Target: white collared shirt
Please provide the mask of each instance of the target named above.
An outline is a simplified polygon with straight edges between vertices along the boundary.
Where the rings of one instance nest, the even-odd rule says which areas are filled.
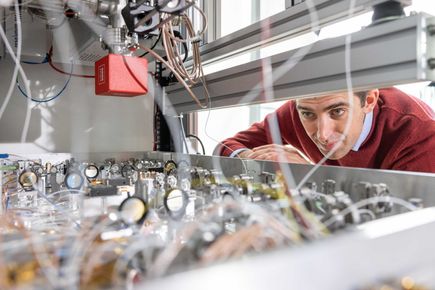
[[[371,112],[365,115],[363,126],[362,130],[358,139],[352,149],[352,151],[356,151],[355,152],[359,150],[361,146],[368,136],[370,132],[373,121],[373,111],[371,111]]]

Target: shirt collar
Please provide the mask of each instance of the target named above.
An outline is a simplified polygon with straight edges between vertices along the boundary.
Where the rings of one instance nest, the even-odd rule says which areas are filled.
[[[369,135],[373,120],[373,111],[371,111],[371,112],[365,115],[363,126],[362,130],[358,139],[354,146],[353,145],[352,151],[358,151],[363,142],[365,141],[368,136]]]

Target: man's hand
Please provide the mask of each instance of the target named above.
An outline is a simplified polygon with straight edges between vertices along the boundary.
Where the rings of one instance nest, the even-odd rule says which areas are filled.
[[[247,159],[250,158],[249,156],[254,153],[253,152],[253,151],[249,149],[247,149],[237,154],[238,157]]]
[[[244,158],[260,160],[269,160],[279,162],[297,163],[304,164],[314,164],[307,156],[305,156],[302,152],[290,145],[284,145],[270,144],[254,148],[251,150],[245,150],[238,154],[239,157]]]

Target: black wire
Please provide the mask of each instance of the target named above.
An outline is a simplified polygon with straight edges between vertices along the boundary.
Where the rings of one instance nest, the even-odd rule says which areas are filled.
[[[189,52],[188,48],[187,43],[184,42],[182,43],[185,54],[184,55],[183,62],[185,62],[187,60],[188,56],[188,52]],[[179,31],[174,30],[174,36],[178,38],[184,40],[183,36],[182,35]],[[161,31],[158,38],[156,41],[150,49],[153,50],[156,46],[160,40],[162,35],[162,33]],[[147,52],[138,57],[143,57],[149,53]],[[167,57],[165,56],[164,55],[163,59],[167,60]],[[172,42],[174,41],[172,40],[171,40]]]
[[[51,97],[44,99],[39,99],[29,98],[33,101],[39,103],[47,103],[55,99],[56,99],[64,92],[68,85],[71,79],[73,70],[73,64],[71,67],[71,73],[67,73],[69,76],[66,82],[60,91],[55,95]],[[49,64],[50,60],[50,54],[47,54],[45,59],[41,62],[40,63],[30,62],[22,62],[25,63],[34,65],[37,64],[44,64],[48,62]],[[21,93],[24,97],[28,98],[30,97],[26,94],[29,92],[26,92],[22,89],[20,85],[17,76],[16,83],[18,88]]]
[[[184,60],[183,58],[183,63],[187,60],[188,56],[188,48],[187,43],[184,43],[183,41],[183,47],[185,51]]]
[[[193,138],[197,140],[200,144],[203,152],[203,155],[206,155],[205,150],[204,144],[203,143],[200,139],[200,138],[192,134],[188,134],[187,136],[186,134],[186,138]]]
[[[187,60],[188,56],[188,47],[186,42],[182,42],[183,48],[185,53],[183,61],[184,63]],[[174,36],[182,40],[184,40],[183,36],[182,35],[179,31],[174,30]]]
[[[44,64],[49,62],[49,54],[47,53],[45,57],[42,61],[38,62],[26,61],[22,61],[22,63],[34,65],[39,64]]]
[[[152,50],[156,47],[160,40],[162,35],[162,33],[161,31],[157,39],[150,49]],[[144,53],[140,56],[138,57],[143,57],[149,53],[148,51]]]

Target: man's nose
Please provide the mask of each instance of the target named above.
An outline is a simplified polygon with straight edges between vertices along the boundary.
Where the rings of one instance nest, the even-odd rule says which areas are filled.
[[[334,123],[330,118],[326,117],[319,117],[318,120],[317,138],[320,142],[324,143],[328,143],[328,140],[333,133],[334,131]]]

